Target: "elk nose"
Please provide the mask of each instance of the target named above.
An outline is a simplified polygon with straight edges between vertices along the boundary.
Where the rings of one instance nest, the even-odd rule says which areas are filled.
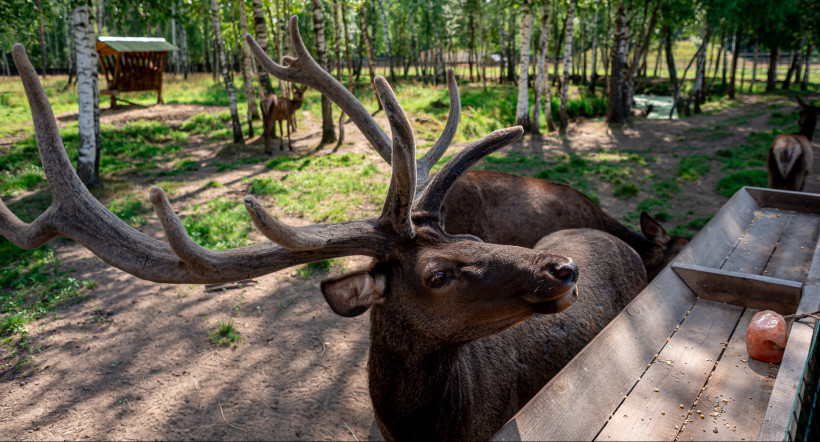
[[[579,270],[577,264],[568,257],[566,262],[551,263],[547,269],[548,272],[554,277],[563,283],[569,285],[574,284],[577,280]]]

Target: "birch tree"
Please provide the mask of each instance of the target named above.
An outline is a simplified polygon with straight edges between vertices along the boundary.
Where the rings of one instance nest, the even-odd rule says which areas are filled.
[[[591,52],[592,59],[591,60],[591,74],[590,91],[595,94],[596,85],[598,77],[597,74],[597,53],[598,31],[598,17],[599,13],[597,5],[594,5],[595,9],[593,22],[592,33],[592,39],[593,37]]]
[[[321,0],[312,0],[312,5],[313,9],[312,13],[314,33],[316,38],[317,50],[317,60],[320,66],[327,71],[329,71],[324,25],[324,20],[322,10],[322,4]],[[328,144],[336,141],[336,137],[332,114],[331,101],[323,94],[321,99],[322,107],[322,138],[320,142],[321,145]]]
[[[375,63],[373,53],[372,44],[367,29],[366,6],[363,2],[359,8],[359,14],[361,34],[365,42],[370,80],[370,86],[375,88],[374,84],[375,78]],[[381,103],[378,99],[378,95],[376,95],[379,105],[379,109],[382,109]]]
[[[335,55],[337,71],[337,77],[340,83],[343,81],[342,74],[341,42],[340,33],[340,26],[338,16],[339,15],[338,0],[332,0],[333,13],[335,49]],[[339,134],[336,149],[344,143],[344,120],[345,114],[341,110],[339,120]]]
[[[266,53],[267,51],[267,29],[262,4],[262,0],[252,0],[252,7],[254,18],[254,22],[255,40]],[[257,77],[261,91],[259,92],[265,95],[274,93],[274,90],[270,80],[269,74],[263,69],[257,69]]]
[[[217,53],[218,56],[223,78],[229,98],[229,103],[233,133],[233,142],[236,144],[245,145],[244,140],[238,115],[236,94],[229,70],[221,29],[218,0],[210,0],[212,20]]]
[[[571,65],[572,46],[573,36],[573,19],[575,8],[575,0],[569,0],[569,9],[567,19],[566,30],[565,62],[562,85],[561,100],[559,111],[560,124],[559,129],[561,134],[564,135],[568,126],[567,103],[567,99],[569,84],[569,77]]]
[[[528,76],[529,68],[529,60],[531,40],[532,18],[529,2],[524,0],[521,6],[521,11],[522,17],[520,31],[520,47],[519,70],[517,110],[515,124],[523,127],[525,131],[529,131],[533,128],[529,115],[529,95],[528,88],[529,80]]]
[[[240,51],[241,63],[244,87],[248,109],[248,116],[249,136],[253,137],[253,130],[252,121],[260,118],[258,107],[256,101],[256,97],[253,85],[253,71],[252,67],[253,57],[247,44],[244,43],[244,38],[239,38],[236,44],[240,46]],[[240,25],[241,35],[243,36],[249,32],[246,8],[245,7],[245,0],[236,0],[239,11]]]
[[[45,78],[47,74],[48,59],[44,31],[43,23],[43,19],[42,0],[37,0],[38,13],[39,31],[39,37],[41,53],[42,70],[41,75]],[[93,28],[92,30],[92,36],[93,34]]]
[[[550,2],[548,0],[544,2],[541,15],[539,53],[537,59],[537,70],[536,79],[534,84],[535,90],[535,95],[532,116],[532,134],[540,134],[540,129],[539,115],[542,97],[542,92],[545,82],[548,88],[548,69],[546,65],[546,58],[549,46],[549,14]],[[550,95],[545,96],[546,107],[545,112],[548,119],[550,118]]]
[[[385,39],[386,48],[389,65],[391,83],[395,81],[394,64],[393,55],[392,51],[390,38],[388,30],[388,24],[383,4],[383,0],[378,0],[378,2],[381,14],[383,30]]]
[[[94,48],[95,44],[94,27],[91,3],[86,1],[73,9],[73,32],[76,43],[77,65],[79,147],[77,173],[82,182],[89,188],[99,186],[99,161],[101,145],[101,137],[99,119],[99,93],[97,73],[97,54]]]
[[[613,45],[611,51],[610,73],[609,76],[607,113],[606,122],[614,124],[620,124],[628,121],[623,100],[623,95],[622,91],[625,60],[626,44],[626,17],[624,5],[624,1],[620,0],[616,14],[615,21]]]

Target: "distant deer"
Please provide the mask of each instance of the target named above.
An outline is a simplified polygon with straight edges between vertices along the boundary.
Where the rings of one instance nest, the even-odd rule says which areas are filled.
[[[646,213],[641,214],[641,233],[634,232],[615,220],[581,192],[566,185],[538,179],[491,171],[471,171],[455,183],[445,202],[445,228],[448,233],[474,235],[486,242],[531,247],[542,237],[562,229],[591,228],[605,231],[624,241],[636,250],[642,258],[647,273],[651,279],[687,245],[690,240],[679,236],[670,236],[659,223]],[[328,75],[321,77],[314,73],[308,77],[293,75],[285,71],[275,71],[270,73],[283,80],[306,84],[324,94],[342,108],[384,160],[391,163],[391,141],[361,103],[340,84]],[[460,98],[454,73],[449,69],[447,76],[450,104],[449,114],[442,134],[425,155],[416,161],[417,188],[424,189],[431,178],[428,173],[444,153],[455,135],[461,111]],[[303,61],[285,57],[288,64]]]
[[[462,150],[418,190],[413,129],[384,77],[376,77],[375,87],[394,135],[391,145],[392,177],[381,216],[362,220],[302,227],[287,226],[269,214],[253,196],[245,196],[245,205],[254,224],[271,242],[224,250],[209,250],[194,243],[161,188],[152,188],[149,195],[168,243],[143,235],[112,214],[90,194],[71,167],[49,101],[21,44],[11,51],[29,99],[42,164],[53,194],[52,205],[30,225],[19,220],[0,200],[0,234],[19,247],[36,249],[58,235],[73,239],[109,264],[138,277],[162,283],[218,283],[250,278],[305,263],[351,255],[373,256],[375,262],[367,269],[324,281],[321,289],[332,310],[343,316],[357,316],[371,308],[370,390],[379,426],[388,439],[487,439],[628,302],[647,281],[638,255],[624,243],[598,230],[558,232],[541,242],[538,250],[485,243],[471,235],[452,235],[444,232],[441,210],[450,187],[481,158],[513,142],[523,134],[521,126],[496,131]],[[310,57],[299,35],[296,16],[291,19],[291,38],[298,58],[284,67],[273,62],[248,34],[245,38],[263,67],[278,76],[292,76],[303,80],[325,73]],[[549,251],[554,247],[574,256],[583,267],[581,278],[576,261]],[[580,308],[555,316],[574,303]]]
[[[293,99],[290,99],[271,94],[266,95],[262,98],[261,103],[263,114],[263,122],[264,128],[263,132],[265,144],[265,153],[271,156],[270,138],[276,136],[276,123],[278,122],[280,131],[279,138],[280,150],[284,150],[282,137],[284,134],[282,127],[282,121],[286,121],[287,131],[287,136],[290,150],[293,150],[290,136],[291,128],[290,122],[295,119],[295,112],[302,106],[304,93],[307,88],[306,86],[301,88],[297,87],[293,88]]]
[[[811,144],[820,111],[820,107],[813,106],[803,102],[799,97],[795,97],[800,107],[799,121],[800,131],[796,134],[781,134],[776,136],[767,157],[768,180],[768,187],[778,189],[800,191],[804,189],[806,178],[812,171],[813,161],[813,151]]]

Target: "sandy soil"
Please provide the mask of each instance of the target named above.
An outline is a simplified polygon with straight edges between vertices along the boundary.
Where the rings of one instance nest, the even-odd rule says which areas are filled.
[[[209,292],[201,285],[170,285],[145,282],[108,266],[85,249],[65,240],[56,246],[64,267],[76,278],[97,281],[85,302],[60,309],[56,315],[31,324],[30,341],[35,349],[34,365],[15,372],[15,359],[3,354],[0,364],[12,364],[0,373],[0,438],[31,440],[82,439],[215,439],[360,440],[376,436],[366,380],[369,320],[367,314],[350,320],[333,314],[317,289],[322,275],[304,280],[292,268],[261,277],[256,285]],[[523,140],[511,149],[540,155],[552,151],[576,152],[610,148],[654,151],[660,159],[653,172],[665,177],[673,174],[678,160],[671,154],[690,155],[687,146],[697,145],[700,155],[743,141],[750,130],[764,130],[770,111],[732,129],[733,136],[714,143],[692,128],[704,127],[766,106],[746,97],[742,105],[710,115],[672,121],[638,121],[628,129],[611,129],[599,122],[578,122],[565,139],[550,137]],[[201,167],[176,192],[172,204],[181,207],[209,200],[221,194],[242,194],[242,177],[264,173],[264,165],[254,164],[217,175],[213,167]],[[116,124],[142,117],[178,121],[203,110],[202,106],[158,105],[105,112],[102,122]],[[682,210],[694,209],[696,216],[710,216],[726,201],[715,193],[716,179],[708,175],[682,189]],[[218,322],[233,319],[243,338],[239,346],[215,348],[206,337]],[[306,114],[292,141],[298,154],[313,151],[319,140],[319,124]],[[200,144],[201,139],[193,137],[184,153],[207,163],[218,155],[240,157],[248,152]],[[605,186],[598,191],[603,207],[618,218],[631,211],[643,195],[623,203]],[[347,142],[340,150],[373,153],[358,131],[347,124]],[[367,264],[365,257],[347,258],[342,266],[349,271]],[[142,230],[159,239],[164,235],[153,217]],[[202,191],[203,184],[212,178],[225,186]],[[811,177],[806,190],[820,192],[817,175]],[[262,151],[261,140],[255,138],[248,149],[255,153]],[[286,222],[303,226],[308,221],[284,217]],[[73,118],[70,114],[60,116],[61,122]],[[386,127],[382,114],[376,118]]]

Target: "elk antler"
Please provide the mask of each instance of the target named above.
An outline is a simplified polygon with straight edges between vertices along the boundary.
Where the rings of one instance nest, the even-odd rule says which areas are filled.
[[[305,46],[298,29],[298,18],[294,14],[291,18],[290,26],[291,38],[297,59],[286,55],[283,60],[289,66],[283,66],[273,61],[248,33],[244,36],[262,68],[279,79],[309,85],[336,103],[351,119],[382,158],[390,165],[392,157],[392,148],[390,140],[382,129],[355,96],[313,59]],[[448,118],[441,136],[424,156],[417,160],[416,172],[417,192],[425,188],[429,180],[429,171],[435,165],[452,142],[457,130],[461,109],[460,99],[454,72],[450,68],[447,73],[447,78],[450,103]]]

